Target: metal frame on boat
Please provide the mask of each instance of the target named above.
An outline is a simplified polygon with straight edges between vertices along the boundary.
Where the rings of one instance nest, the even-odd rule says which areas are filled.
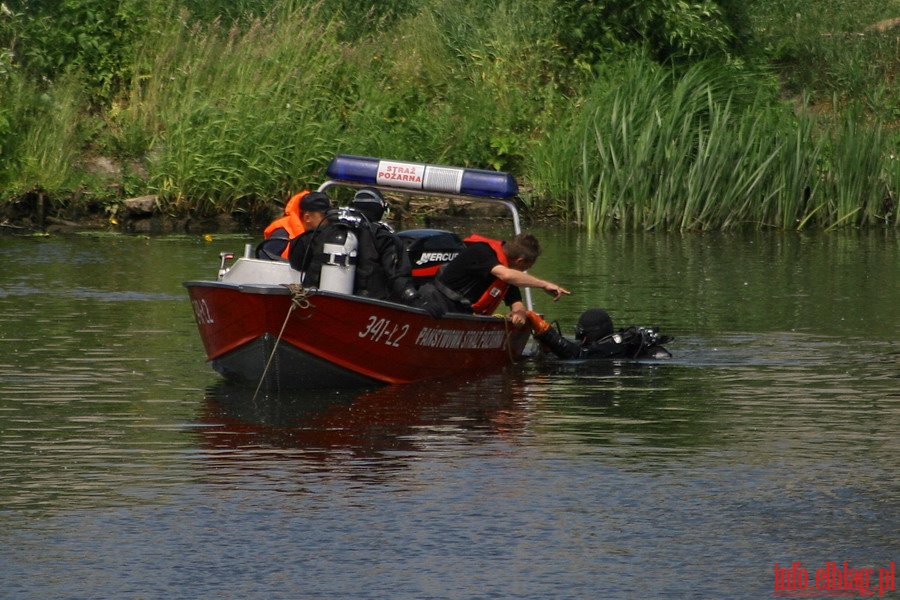
[[[318,387],[331,388],[378,384],[403,383],[502,366],[521,357],[530,337],[530,329],[512,326],[504,317],[450,314],[436,320],[421,309],[397,303],[302,287],[301,274],[285,262],[255,259],[249,246],[244,255],[228,267],[225,263],[234,256],[223,253],[217,280],[185,282],[209,364],[226,378],[265,387],[270,391]],[[515,179],[507,173],[338,154],[327,167],[328,180],[319,187],[319,192],[334,187],[376,187],[386,193],[473,200],[505,206],[511,214],[515,234],[521,231],[518,212],[512,199],[519,193]],[[525,289],[525,301],[531,309],[530,290]]]

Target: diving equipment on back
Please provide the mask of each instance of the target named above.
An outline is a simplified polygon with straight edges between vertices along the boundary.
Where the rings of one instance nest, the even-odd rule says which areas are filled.
[[[540,343],[542,348],[564,359],[665,359],[673,357],[663,345],[674,340],[672,336],[660,335],[658,327],[631,326],[614,331],[612,320],[604,309],[597,308],[586,310],[582,314],[575,328],[576,340],[566,339],[559,330],[533,311],[528,311],[527,316],[535,337]]]

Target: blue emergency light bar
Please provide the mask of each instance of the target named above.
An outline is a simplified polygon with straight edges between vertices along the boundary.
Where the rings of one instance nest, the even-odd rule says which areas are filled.
[[[330,179],[437,193],[462,194],[477,196],[499,198],[513,198],[519,193],[516,179],[508,173],[374,158],[346,155],[336,155],[327,167],[327,175]]]

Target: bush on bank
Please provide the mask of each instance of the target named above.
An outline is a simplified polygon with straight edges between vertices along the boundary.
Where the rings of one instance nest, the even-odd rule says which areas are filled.
[[[865,3],[683,2],[656,0],[639,5],[623,1],[505,0],[475,4],[461,0],[380,2],[366,12],[349,0],[235,2],[63,0],[58,13],[41,12],[25,2],[3,4],[0,16],[0,201],[7,215],[32,212],[39,203],[62,215],[92,212],[114,218],[124,198],[151,193],[159,196],[163,210],[174,215],[245,214],[263,219],[293,191],[319,183],[329,157],[341,152],[513,171],[523,185],[523,201],[535,211],[592,228],[664,229],[787,228],[896,225],[896,195],[900,186],[897,125],[900,107],[893,82],[900,68],[899,29],[868,27],[888,17]]]

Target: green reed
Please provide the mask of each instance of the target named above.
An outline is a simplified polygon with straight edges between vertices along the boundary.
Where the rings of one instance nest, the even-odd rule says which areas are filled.
[[[887,199],[895,196],[900,185],[885,130],[850,111],[832,119],[818,117],[802,104],[796,107],[772,102],[770,91],[763,89],[752,95],[742,74],[735,76],[700,65],[681,74],[638,66],[615,86],[603,85],[588,109],[555,135],[580,140],[581,153],[550,156],[560,142],[554,141],[544,147],[539,163],[555,163],[570,185],[556,185],[556,190],[574,190],[567,213],[590,230],[616,227],[628,229],[728,229],[740,227],[804,228],[813,224],[823,227],[860,226],[896,221]],[[567,160],[568,171],[560,165]]]
[[[861,116],[848,115],[831,130],[831,169],[826,183],[827,195],[832,198],[830,227],[840,226],[844,223],[872,224],[888,221],[888,212],[892,210],[891,202],[896,202],[898,176],[897,161],[883,151],[888,145],[888,136],[884,128],[877,124],[867,124]]]

